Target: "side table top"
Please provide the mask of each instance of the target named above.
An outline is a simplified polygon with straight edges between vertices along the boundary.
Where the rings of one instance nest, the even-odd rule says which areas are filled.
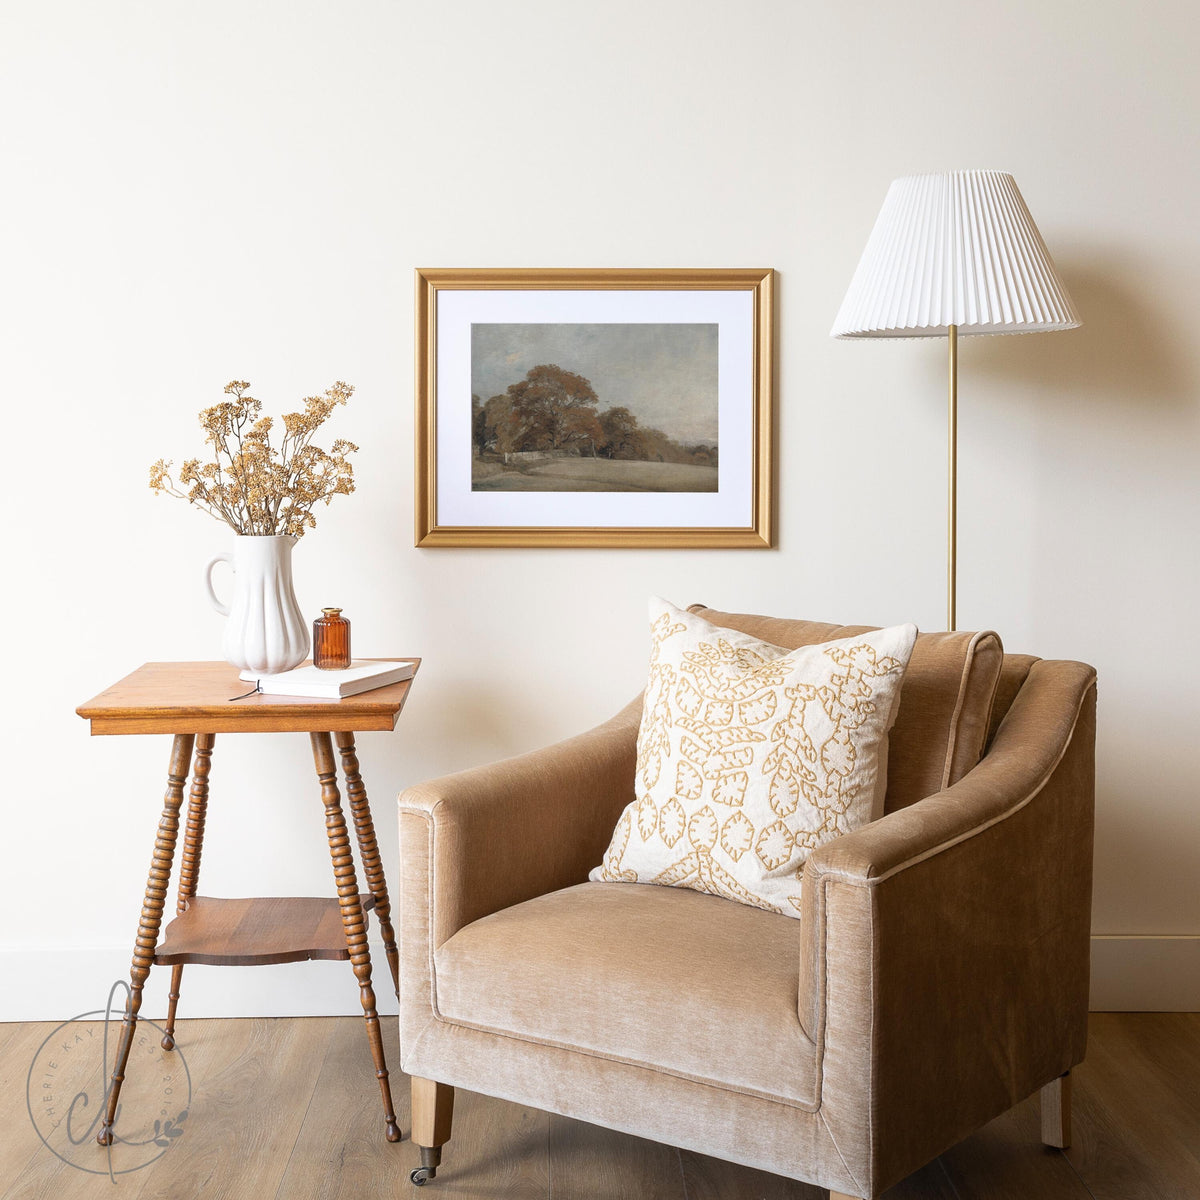
[[[77,708],[77,714],[90,722],[92,735],[156,733],[291,732],[356,732],[394,729],[411,687],[411,679],[336,700],[254,694],[232,701],[249,689],[236,668],[225,662],[183,662],[175,663],[147,663]],[[378,661],[413,661],[419,668],[420,658],[398,658]]]

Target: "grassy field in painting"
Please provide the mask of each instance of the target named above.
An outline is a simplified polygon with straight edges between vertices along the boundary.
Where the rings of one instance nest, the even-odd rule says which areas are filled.
[[[559,457],[544,461],[520,464],[473,460],[472,491],[612,492],[716,492],[718,488],[718,467],[685,464],[615,460],[585,457]]]

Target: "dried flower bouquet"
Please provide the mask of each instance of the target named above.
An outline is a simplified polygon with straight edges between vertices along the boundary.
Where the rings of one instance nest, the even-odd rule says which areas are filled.
[[[242,535],[290,535],[298,538],[316,523],[312,510],[320,500],[328,504],[334,495],[354,492],[353,467],[347,456],[359,448],[345,439],[336,439],[328,452],[312,444],[312,437],[337,406],[345,404],[355,389],[339,380],[321,396],[306,397],[304,411],[283,414],[284,435],[280,447],[271,445],[272,418],[261,416],[262,403],[248,394],[247,381],[231,381],[223,391],[234,398],[202,411],[199,418],[214,459],[202,465],[197,457],[182,463],[177,487],[170,476],[171,461],[160,459],[150,467],[150,486],[155,491],[188,500]]]

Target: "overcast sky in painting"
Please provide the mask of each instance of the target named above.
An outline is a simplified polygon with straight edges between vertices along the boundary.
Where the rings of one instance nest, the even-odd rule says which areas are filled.
[[[599,412],[611,407],[627,407],[643,426],[655,427],[681,443],[717,443],[718,387],[718,324],[515,324],[472,324],[472,392],[485,401],[523,379],[532,367],[551,363],[587,378],[599,398]]]

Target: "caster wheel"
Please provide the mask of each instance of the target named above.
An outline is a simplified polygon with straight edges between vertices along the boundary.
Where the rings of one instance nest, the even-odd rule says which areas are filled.
[[[422,1166],[413,1170],[410,1175],[411,1182],[416,1186],[423,1186],[436,1176],[436,1168]]]

